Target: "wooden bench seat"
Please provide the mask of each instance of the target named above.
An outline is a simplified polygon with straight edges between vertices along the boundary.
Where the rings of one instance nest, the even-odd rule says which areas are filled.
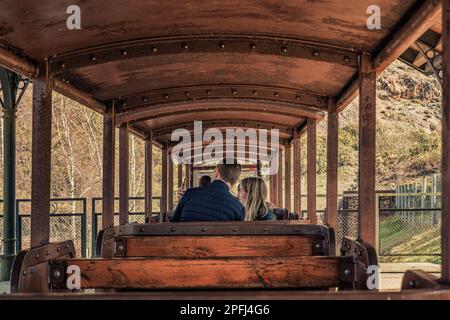
[[[304,225],[290,221],[272,223],[181,223],[150,225],[131,224],[104,230],[99,237],[100,257],[85,259],[76,258],[72,241],[50,244],[21,252],[15,262],[13,270],[12,292],[67,292],[67,282],[75,265],[80,272],[81,289],[159,290],[190,289],[218,290],[223,289],[321,289],[337,288],[346,289],[366,289],[367,266],[378,263],[374,250],[352,239],[345,239],[340,257],[332,254],[334,243],[333,229],[317,225]]]

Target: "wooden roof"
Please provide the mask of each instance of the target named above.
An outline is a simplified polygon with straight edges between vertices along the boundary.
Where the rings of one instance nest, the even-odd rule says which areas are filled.
[[[32,66],[47,58],[56,90],[102,111],[102,105],[112,100],[116,101],[117,123],[129,122],[134,131],[144,136],[152,131],[155,142],[166,142],[169,136],[167,129],[187,125],[194,120],[205,120],[206,127],[251,126],[283,127],[284,138],[290,140],[294,132],[304,127],[308,118],[322,119],[328,107],[329,98],[338,102],[341,109],[355,93],[355,80],[358,74],[358,55],[362,53],[372,54],[374,58],[385,50],[399,47],[391,42],[406,25],[409,32],[405,37],[412,36],[423,28],[429,29],[419,14],[434,20],[441,6],[432,1],[396,0],[380,0],[376,2],[382,10],[382,29],[370,31],[366,25],[368,7],[373,1],[345,1],[337,0],[315,1],[300,0],[274,1],[191,1],[183,4],[178,1],[118,0],[81,1],[81,30],[70,30],[66,28],[68,1],[56,0],[3,0],[0,4],[0,25],[1,47],[17,57],[26,59],[32,77]],[[389,52],[378,61],[381,69],[400,54]]]

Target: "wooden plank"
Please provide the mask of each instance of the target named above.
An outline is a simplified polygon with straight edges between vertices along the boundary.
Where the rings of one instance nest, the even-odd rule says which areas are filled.
[[[152,136],[151,132],[147,138],[146,137],[145,144],[145,216],[146,220],[151,221],[152,208],[153,188],[153,151]]]
[[[339,114],[336,110],[336,104],[333,99],[329,99],[329,106],[327,130],[327,192],[326,190],[327,197],[326,201],[327,215],[327,225],[337,230],[338,190],[338,145],[339,123]]]
[[[360,92],[359,99],[359,186],[358,190],[359,214],[359,239],[375,248],[378,248],[377,233],[377,228],[376,195],[375,191],[376,181],[376,84],[376,76],[375,72],[372,68],[372,63],[370,57],[366,55],[362,55],[359,82],[359,88]]]
[[[32,136],[32,161],[31,184],[31,246],[36,246],[49,242],[50,232],[50,195],[51,173],[51,141],[52,119],[52,91],[48,76],[47,63],[42,63],[40,67],[40,72],[33,82],[33,109]]]
[[[79,267],[81,272],[81,288],[124,288],[147,289],[185,289],[194,288],[198,289],[215,288],[299,288],[326,287],[335,287],[339,285],[339,266],[341,257],[293,257],[273,258],[228,258],[206,259],[174,259],[170,258],[160,259],[156,258],[140,259],[66,259],[62,261],[67,265],[75,265]]]
[[[128,123],[124,123],[120,125],[119,138],[119,195],[119,224],[122,225],[128,223],[129,207],[129,140]]]
[[[125,240],[126,257],[236,257],[254,257],[275,256],[279,257],[286,256],[308,256],[313,255],[313,242],[314,236],[310,235],[292,236],[247,236],[242,235],[238,236],[142,236],[120,237],[115,241]]]
[[[294,186],[294,212],[298,214],[301,218],[302,203],[301,205],[301,142],[300,135],[297,131],[294,136],[293,145],[293,164]]]
[[[291,190],[291,168],[292,170],[291,163],[292,159],[291,154],[291,150],[292,148],[290,143],[285,144],[285,206],[289,213],[290,212],[292,211]]]
[[[307,126],[307,206],[308,216],[312,224],[317,224],[316,197],[316,156],[317,158],[316,149],[316,123],[314,119],[308,117]]]
[[[115,157],[115,109],[114,102],[109,102],[103,115],[103,182],[102,211],[103,209],[102,218],[102,230],[114,226],[114,179]]]
[[[450,33],[450,0],[444,0],[443,17],[443,41],[444,45],[443,70],[443,95],[442,128],[442,162],[441,166],[442,196],[441,238],[442,262],[442,281],[450,285]]]

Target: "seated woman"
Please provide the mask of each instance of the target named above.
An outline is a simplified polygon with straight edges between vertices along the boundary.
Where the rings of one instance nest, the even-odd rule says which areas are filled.
[[[277,219],[271,206],[268,202],[266,202],[268,191],[267,187],[263,179],[258,177],[249,177],[243,179],[238,187],[238,194],[240,202],[244,205],[245,209],[245,221],[264,220],[275,220]]]

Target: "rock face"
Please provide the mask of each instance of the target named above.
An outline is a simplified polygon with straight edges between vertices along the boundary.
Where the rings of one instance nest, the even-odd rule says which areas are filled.
[[[427,76],[397,60],[384,72],[379,76],[377,84],[377,185],[379,189],[393,188],[396,184],[420,182],[421,177],[440,171],[441,125],[441,88],[434,76]],[[358,97],[340,114],[339,165],[339,187],[340,191],[357,189],[358,161]],[[322,121],[319,126],[320,133],[323,137],[317,140],[321,143],[326,143],[326,121]],[[323,150],[323,161],[319,160],[318,164],[326,164],[326,146],[318,148],[319,152]],[[323,172],[324,184],[326,168],[319,168],[319,173]]]
[[[379,98],[385,100],[389,99],[400,100],[419,100],[423,103],[430,103],[440,101],[441,92],[438,81],[432,76],[426,76],[404,64],[400,62],[396,62],[379,77],[377,87],[379,91]]]

